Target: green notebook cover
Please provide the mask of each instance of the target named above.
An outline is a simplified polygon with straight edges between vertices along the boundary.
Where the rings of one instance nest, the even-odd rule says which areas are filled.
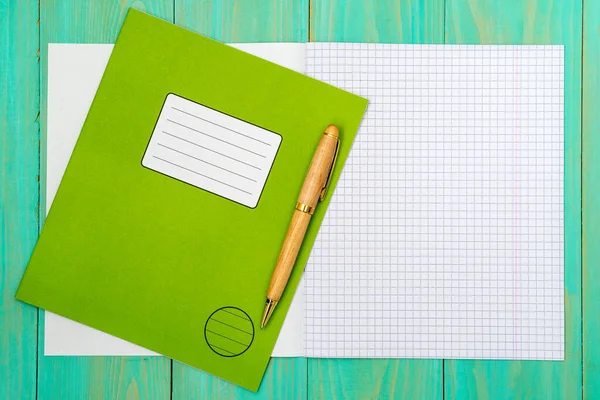
[[[124,339],[220,377],[254,391],[258,389],[285,316],[367,105],[364,99],[134,10],[129,11],[61,184],[17,294],[18,299]],[[247,206],[145,167],[142,162],[162,108],[171,93],[277,134],[282,138],[257,204]],[[335,123],[341,131],[341,146],[329,193],[315,213],[285,293],[265,331],[259,328],[268,284],[304,178],[315,149],[325,127]]]

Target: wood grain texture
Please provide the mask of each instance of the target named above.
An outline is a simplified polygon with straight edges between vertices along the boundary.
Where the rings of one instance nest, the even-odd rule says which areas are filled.
[[[307,360],[303,358],[272,358],[263,378],[259,391],[255,393],[246,390],[194,368],[175,362],[173,368],[173,387],[172,400],[197,399],[262,399],[269,400],[274,399],[297,400],[306,399],[306,366]]]
[[[339,133],[336,134],[335,137],[328,133],[323,134],[316,149],[310,164],[297,201],[312,208],[316,207],[321,195],[321,193],[329,177],[334,159],[339,145]]]
[[[583,350],[583,397],[590,400],[600,398],[600,347],[598,339],[600,335],[600,208],[599,200],[600,194],[600,63],[600,1],[594,0],[584,2],[583,41],[583,72],[582,81],[583,85],[582,124],[582,194],[583,224],[582,228],[583,252]]]
[[[278,257],[267,292],[267,299],[279,301],[284,291],[293,268],[314,211],[317,206],[322,192],[328,180],[339,144],[339,131],[335,137],[328,134],[322,136],[310,164],[298,198],[298,204],[308,207],[308,211],[299,210],[297,204],[294,212]]]
[[[294,210],[291,221],[285,236],[283,244],[274,269],[265,298],[279,302],[284,291],[295,263],[296,259],[304,238],[312,216],[308,213],[297,210]]]
[[[308,399],[315,399],[413,399],[434,400],[443,398],[442,369],[442,360],[380,359],[308,359]]]
[[[170,360],[162,357],[43,357],[43,323],[41,323],[38,347],[38,399],[45,399],[160,399],[168,399],[170,395]],[[127,10],[131,6],[168,20],[173,18],[173,0],[124,1],[118,0],[88,1],[72,0],[41,1],[41,54],[42,66],[40,79],[42,92],[42,114],[44,123],[42,131],[42,144],[45,144],[45,121],[47,82],[47,45],[52,42],[71,43],[114,43],[126,14]],[[41,177],[46,177],[44,156],[42,163]],[[44,314],[40,311],[40,322]],[[41,152],[45,156],[45,146]],[[42,196],[46,193],[42,186]]]
[[[250,0],[175,0],[175,24],[224,42],[305,42],[308,38],[308,0],[282,0],[272,1]],[[179,363],[173,364],[173,400],[192,399],[240,399],[245,398],[268,399],[302,399],[306,397],[306,359],[298,358],[279,358],[271,360],[258,393],[249,392],[203,372]]]
[[[418,0],[414,1],[400,0],[370,1],[356,0],[311,0],[310,37],[312,41],[365,42],[400,43],[443,43],[444,9],[444,1],[432,0]],[[308,399],[393,399],[397,398],[416,399],[437,399],[442,398],[443,389],[442,360],[335,359],[308,359]]]
[[[350,42],[407,43],[443,43],[444,37],[444,0],[381,0],[375,1],[353,0],[311,0],[310,29],[310,41],[321,42],[327,41]]]
[[[38,400],[89,399],[124,399],[128,400],[147,399],[165,400],[170,399],[170,360],[163,357],[45,357],[40,354],[38,385]],[[40,340],[39,349],[43,349],[43,342]]]
[[[37,0],[0,0],[0,273],[0,399],[34,399],[36,395],[36,356],[37,312],[35,308],[15,300],[14,295],[36,241],[39,224],[38,216],[39,132],[39,87],[36,83],[39,76],[38,50],[39,46]]]
[[[447,399],[478,398],[577,399],[582,395],[581,300],[581,112],[582,3],[576,0],[547,0],[527,1],[513,0],[500,2],[492,0],[447,0],[446,23],[446,43],[539,44],[565,44],[565,304],[566,322],[565,327],[566,341],[565,362],[472,361],[445,361],[445,394]]]
[[[305,42],[308,37],[308,0],[280,0],[274,1],[252,0],[175,0],[175,20],[176,24],[210,37],[227,43],[260,42],[271,42],[275,41],[288,42]]]

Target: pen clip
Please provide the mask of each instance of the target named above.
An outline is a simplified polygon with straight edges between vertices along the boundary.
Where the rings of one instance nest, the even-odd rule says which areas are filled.
[[[341,140],[337,139],[336,146],[333,157],[332,161],[328,174],[328,176],[321,191],[319,199],[321,201],[323,201],[325,197],[330,184],[335,164],[336,164],[338,153],[339,151],[340,141]]]

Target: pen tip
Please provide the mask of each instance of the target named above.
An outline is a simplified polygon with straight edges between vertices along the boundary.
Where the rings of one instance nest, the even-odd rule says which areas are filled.
[[[336,137],[334,138],[339,138],[339,130],[337,126],[335,125],[328,125],[324,132],[331,136]]]
[[[261,330],[265,327],[273,312],[276,305],[277,305],[278,301],[267,299],[263,315],[261,322]]]

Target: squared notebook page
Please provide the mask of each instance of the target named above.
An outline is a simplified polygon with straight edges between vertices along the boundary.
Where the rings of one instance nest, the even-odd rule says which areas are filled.
[[[369,99],[369,107],[322,226],[306,270],[306,352],[310,357],[396,357],[419,358],[564,359],[563,186],[563,46],[499,46],[358,44],[310,43],[307,48],[308,75]]]

